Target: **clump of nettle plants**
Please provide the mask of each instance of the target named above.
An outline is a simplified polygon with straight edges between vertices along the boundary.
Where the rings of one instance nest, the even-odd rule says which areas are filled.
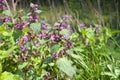
[[[110,39],[112,35],[112,34],[108,28],[104,27],[100,24],[88,25],[84,23],[77,24],[77,31],[72,29],[75,27],[71,25],[71,19],[72,19],[69,15],[65,15],[60,19],[53,24],[49,24],[48,25],[47,20],[39,20],[39,15],[42,11],[38,9],[38,4],[30,4],[30,9],[28,14],[24,15],[19,13],[14,15],[11,12],[6,0],[0,0],[0,80],[88,80],[86,79],[91,80],[102,79],[106,80],[110,79],[119,78],[120,74],[120,67],[117,67],[117,62],[116,65],[111,63],[113,58],[111,55],[112,52],[109,51],[110,46],[114,45],[112,44],[108,45],[108,39]],[[114,68],[111,66],[115,66]],[[111,61],[109,62],[106,61]]]

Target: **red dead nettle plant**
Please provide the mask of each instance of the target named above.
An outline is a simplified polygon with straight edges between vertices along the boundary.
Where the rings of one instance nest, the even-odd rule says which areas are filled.
[[[109,75],[106,74],[106,69],[110,68],[109,62],[105,61],[105,60],[111,60],[111,55],[105,54],[108,53],[108,49],[109,49],[107,44],[112,35],[111,34],[109,29],[99,24],[89,25],[82,22],[83,23],[77,24],[77,29],[76,31],[72,29],[73,25],[71,25],[71,18],[69,15],[65,15],[60,19],[53,24],[49,24],[46,20],[39,19],[39,15],[41,12],[37,4],[30,4],[30,9],[28,14],[26,15],[21,14],[17,14],[14,16],[11,12],[10,8],[6,0],[0,0],[0,53],[0,80],[5,80],[9,78],[9,77],[13,80],[63,80],[72,79],[70,80],[89,79],[100,79],[107,75],[107,79],[110,79]],[[119,76],[120,75],[115,75],[111,77],[114,78],[118,78]],[[112,74],[117,74],[113,72],[112,72]],[[106,62],[105,64],[104,61]]]

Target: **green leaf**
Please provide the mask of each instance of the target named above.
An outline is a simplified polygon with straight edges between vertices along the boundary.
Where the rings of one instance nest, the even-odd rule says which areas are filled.
[[[30,7],[34,7],[34,4],[32,3],[30,3]]]
[[[60,31],[61,36],[62,35],[65,35],[70,36],[70,31],[69,33],[68,29],[64,29]]]
[[[39,13],[43,12],[40,10],[36,10],[35,12],[39,14]]]
[[[43,60],[43,64],[47,64],[52,62],[52,57],[47,57],[47,58]]]
[[[18,69],[22,70],[22,69],[28,65],[28,62],[23,62],[25,63],[19,64]]]
[[[8,16],[12,16],[11,12],[8,10],[4,10],[3,13],[4,15]]]
[[[0,80],[22,80],[19,75],[11,74],[13,73],[7,72],[6,71],[2,73],[0,77]]]
[[[13,34],[10,32],[5,31],[1,33],[4,35],[2,36],[11,36]]]
[[[26,27],[22,29],[22,32],[25,33],[29,32],[29,28]]]
[[[69,76],[72,77],[76,72],[76,68],[72,66],[72,62],[66,58],[64,57],[59,59],[58,59],[56,63],[58,68]]]
[[[4,30],[5,32],[5,27],[4,26],[0,26],[0,32],[1,34]]]
[[[0,75],[2,72],[2,64],[0,62]]]
[[[116,78],[116,75],[110,72],[102,72],[101,75],[105,75],[110,76]]]
[[[40,25],[41,27],[40,23],[33,23],[31,24],[30,25],[31,30],[32,29],[34,33],[38,33],[39,29],[40,31]]]
[[[16,39],[20,37],[22,35],[22,31],[20,30],[14,30],[12,37],[13,36],[14,37],[14,41],[16,41]]]
[[[0,59],[4,59],[3,58],[9,57],[10,53],[16,48],[16,46],[12,46],[11,48],[6,51],[0,51]]]
[[[57,51],[58,49],[59,51],[60,45],[58,43],[54,43],[50,45],[50,53],[53,53]]]

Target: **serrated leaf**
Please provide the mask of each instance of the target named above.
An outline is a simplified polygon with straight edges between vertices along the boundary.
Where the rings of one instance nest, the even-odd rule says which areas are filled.
[[[3,34],[3,36],[11,36],[12,34],[12,33],[5,31],[1,34]]]
[[[60,31],[61,36],[62,35],[65,35],[70,36],[70,31],[69,33],[68,29],[64,29]]]
[[[58,59],[56,63],[58,68],[66,74],[71,77],[73,77],[73,76],[76,72],[76,68],[72,66],[72,62],[66,58],[64,57],[59,59]]]
[[[54,43],[50,45],[50,53],[53,53],[57,51],[58,49],[59,51],[60,45],[58,43]]]
[[[3,13],[4,15],[8,16],[12,16],[12,13],[8,10],[4,10]]]
[[[19,75],[11,74],[13,73],[7,72],[6,71],[2,73],[0,77],[0,80],[22,80]]]
[[[34,4],[32,3],[30,3],[30,7],[34,7]]]
[[[12,46],[11,48],[6,51],[0,51],[0,59],[4,59],[3,58],[9,57],[10,53],[16,48],[16,46]]]
[[[43,60],[43,64],[48,64],[48,63],[52,62],[52,57],[47,57],[47,58]]]
[[[39,13],[43,12],[40,10],[36,10],[35,12],[39,14]]]
[[[31,24],[30,25],[31,30],[32,29],[34,33],[38,33],[38,32],[40,29],[40,23],[33,23]]]
[[[19,64],[18,68],[21,70],[29,64],[27,62],[23,62],[25,63]]]

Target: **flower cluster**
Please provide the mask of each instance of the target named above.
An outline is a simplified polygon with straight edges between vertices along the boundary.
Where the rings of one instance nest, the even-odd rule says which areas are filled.
[[[8,8],[6,6],[5,4],[5,0],[0,0],[0,11],[2,11]]]
[[[27,26],[29,23],[25,21],[21,21],[23,22],[17,22],[16,21],[15,26],[17,29],[21,29]]]
[[[30,11],[31,9],[31,13],[28,17],[30,22],[38,22],[38,20],[39,16],[37,15],[36,10],[38,9],[38,5],[36,4],[35,4],[32,6],[31,7]]]
[[[44,80],[48,80],[50,77],[50,72],[49,72],[43,76],[44,78]]]

